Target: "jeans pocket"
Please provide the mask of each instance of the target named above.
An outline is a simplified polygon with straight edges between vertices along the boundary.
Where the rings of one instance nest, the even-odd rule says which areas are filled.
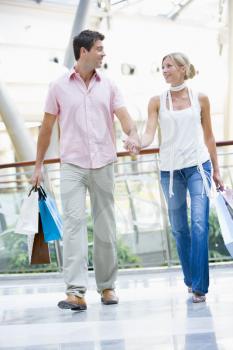
[[[211,163],[209,159],[208,161],[207,161],[204,163],[202,165],[205,172],[211,173]]]

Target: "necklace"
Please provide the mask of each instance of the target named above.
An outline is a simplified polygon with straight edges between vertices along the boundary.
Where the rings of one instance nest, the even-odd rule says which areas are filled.
[[[184,81],[182,84],[175,86],[170,86],[170,91],[174,91],[175,92],[183,90],[186,86],[186,84]]]

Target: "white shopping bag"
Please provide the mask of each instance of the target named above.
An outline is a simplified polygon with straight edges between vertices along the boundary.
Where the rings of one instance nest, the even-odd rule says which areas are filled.
[[[233,257],[233,218],[230,213],[227,206],[228,205],[225,200],[222,193],[219,192],[215,200],[215,205],[221,231],[225,245],[229,252],[232,257]]]
[[[222,193],[223,196],[226,202],[228,203],[232,210],[233,210],[233,190],[228,188],[226,188]]]
[[[39,214],[38,197],[38,192],[32,191],[30,191],[29,195],[24,199],[20,212],[18,221],[17,222],[15,229],[15,233],[30,235],[35,235],[33,234],[38,233],[38,218]]]
[[[27,237],[28,253],[29,264],[31,264],[31,260],[32,254],[33,246],[35,235],[36,234],[29,234]]]

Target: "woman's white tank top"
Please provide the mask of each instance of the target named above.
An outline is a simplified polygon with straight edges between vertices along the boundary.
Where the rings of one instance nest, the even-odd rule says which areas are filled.
[[[170,171],[171,174],[170,179],[173,183],[172,175],[173,178],[173,171],[193,166],[199,166],[201,174],[203,169],[202,164],[210,158],[209,155],[208,150],[204,142],[204,137],[201,122],[201,109],[198,97],[198,93],[192,93],[188,87],[188,89],[191,106],[181,110],[173,110],[171,95],[170,91],[165,91],[160,97],[160,101],[159,120],[161,132],[160,159],[160,170],[165,171]],[[170,184],[170,195],[172,195],[172,182]],[[167,107],[167,97],[169,104],[169,110]],[[205,182],[203,178],[204,186]]]

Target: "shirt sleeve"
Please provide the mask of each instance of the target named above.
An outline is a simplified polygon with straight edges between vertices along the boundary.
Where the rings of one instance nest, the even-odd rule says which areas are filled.
[[[50,84],[49,88],[45,102],[44,112],[47,113],[51,114],[56,116],[59,115],[60,109],[59,103],[56,95],[56,91],[55,86],[54,84]]]
[[[115,83],[111,82],[112,86],[112,109],[114,113],[118,108],[125,107],[126,105],[122,94],[120,90]]]

